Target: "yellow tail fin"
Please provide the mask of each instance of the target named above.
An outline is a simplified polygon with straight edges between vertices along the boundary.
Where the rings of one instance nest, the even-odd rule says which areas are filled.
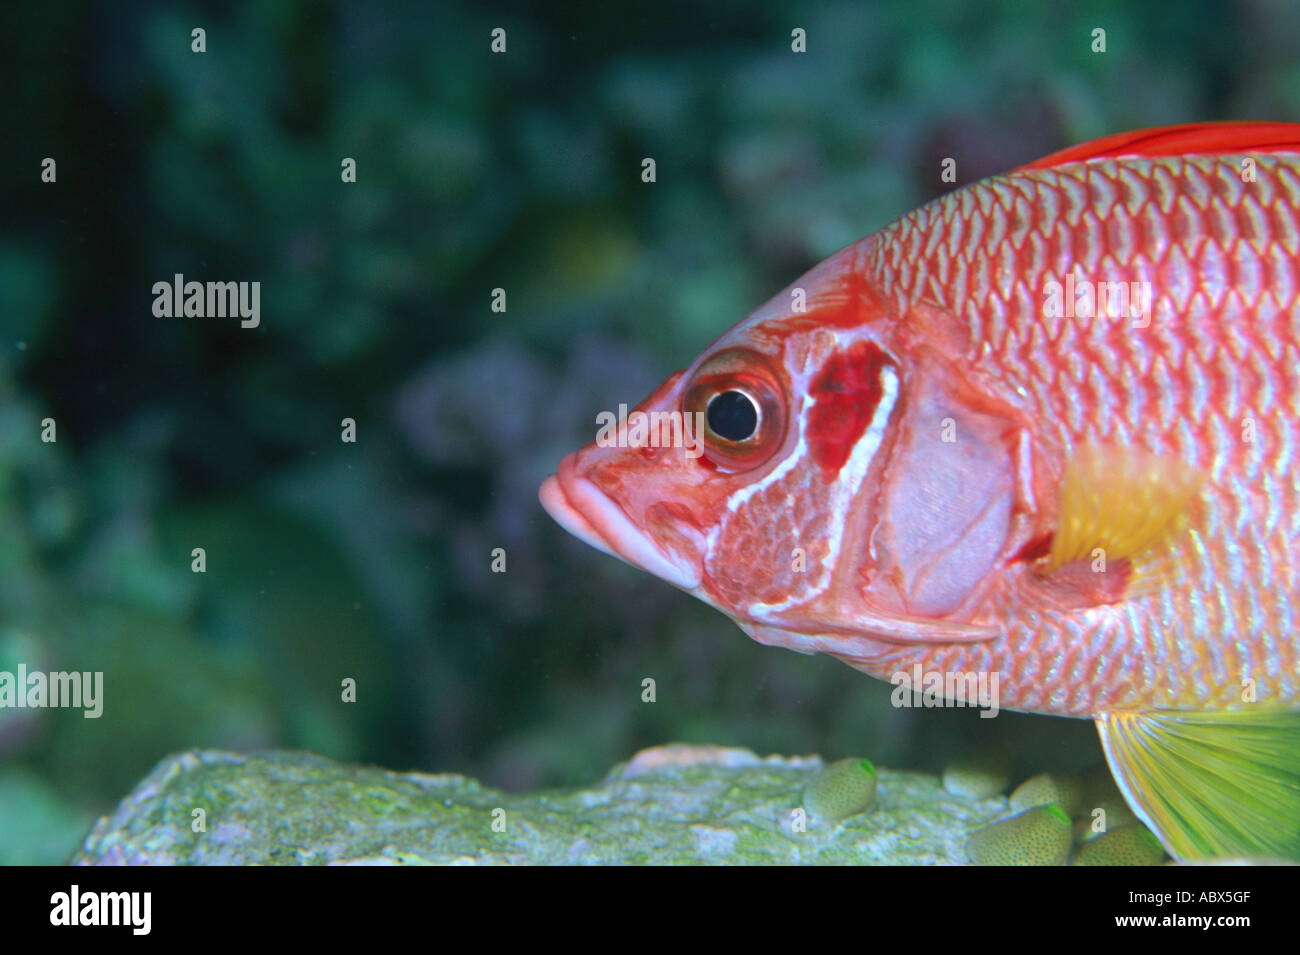
[[[1159,838],[1172,857],[1186,860],[1230,856],[1300,859],[1300,710],[1247,710],[1212,712],[1168,711],[1108,714],[1097,720],[1100,738],[1116,782],[1133,810]]]

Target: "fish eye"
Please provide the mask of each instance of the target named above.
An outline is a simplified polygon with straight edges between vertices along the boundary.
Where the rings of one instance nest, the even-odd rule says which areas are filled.
[[[736,388],[722,392],[716,393],[709,399],[706,410],[706,423],[712,432],[725,440],[735,442],[745,441],[754,436],[758,429],[759,419],[759,410],[748,394]]]
[[[784,441],[786,414],[785,391],[769,359],[746,348],[732,348],[719,352],[702,363],[684,391],[683,411],[701,424],[697,430],[706,456],[713,465],[726,472],[744,471],[758,466],[770,458]]]

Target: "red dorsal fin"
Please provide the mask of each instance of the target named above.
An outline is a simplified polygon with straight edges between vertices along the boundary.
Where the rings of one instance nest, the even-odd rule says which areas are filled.
[[[1059,151],[1020,167],[1016,171],[1050,168],[1066,163],[1125,156],[1147,157],[1215,153],[1252,153],[1290,151],[1300,151],[1300,124],[1269,122],[1217,122],[1178,125],[1134,131],[1107,136]]]

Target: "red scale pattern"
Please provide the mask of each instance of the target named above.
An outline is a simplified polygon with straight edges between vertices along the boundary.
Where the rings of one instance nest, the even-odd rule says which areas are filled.
[[[1125,605],[1072,614],[1027,611],[1010,596],[998,612],[1009,620],[1008,638],[989,643],[934,649],[908,648],[863,668],[887,677],[894,664],[917,661],[942,670],[996,669],[1002,672],[1004,706],[1082,716],[1110,709],[1240,705],[1241,678],[1258,678],[1260,699],[1300,703],[1300,666],[1293,606],[1300,593],[1300,468],[1295,449],[1300,433],[1300,153],[1255,154],[1256,182],[1242,181],[1240,155],[1176,155],[1038,164],[948,195],[903,218],[868,240],[867,278],[892,315],[906,315],[919,302],[949,310],[969,327],[976,346],[969,356],[1066,452],[1082,442],[1103,440],[1174,456],[1209,473],[1206,521],[1186,547],[1191,560],[1186,584]],[[1149,283],[1153,298],[1149,326],[1140,329],[1126,318],[1045,315],[1046,288],[1073,273],[1078,281]]]

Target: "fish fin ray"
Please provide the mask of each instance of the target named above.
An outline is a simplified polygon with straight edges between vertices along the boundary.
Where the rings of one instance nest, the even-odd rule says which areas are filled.
[[[1091,561],[1099,548],[1108,564],[1123,563],[1130,584],[1148,591],[1169,578],[1177,568],[1167,546],[1187,528],[1203,478],[1183,462],[1136,449],[1087,444],[1076,451],[1066,464],[1059,491],[1057,525],[1043,572],[1049,574],[1071,563]]]
[[[1130,806],[1175,858],[1189,860],[1216,857],[1250,857],[1300,860],[1300,710],[1251,709],[1216,712],[1174,711],[1104,714],[1096,720],[1103,748],[1116,781]]]

